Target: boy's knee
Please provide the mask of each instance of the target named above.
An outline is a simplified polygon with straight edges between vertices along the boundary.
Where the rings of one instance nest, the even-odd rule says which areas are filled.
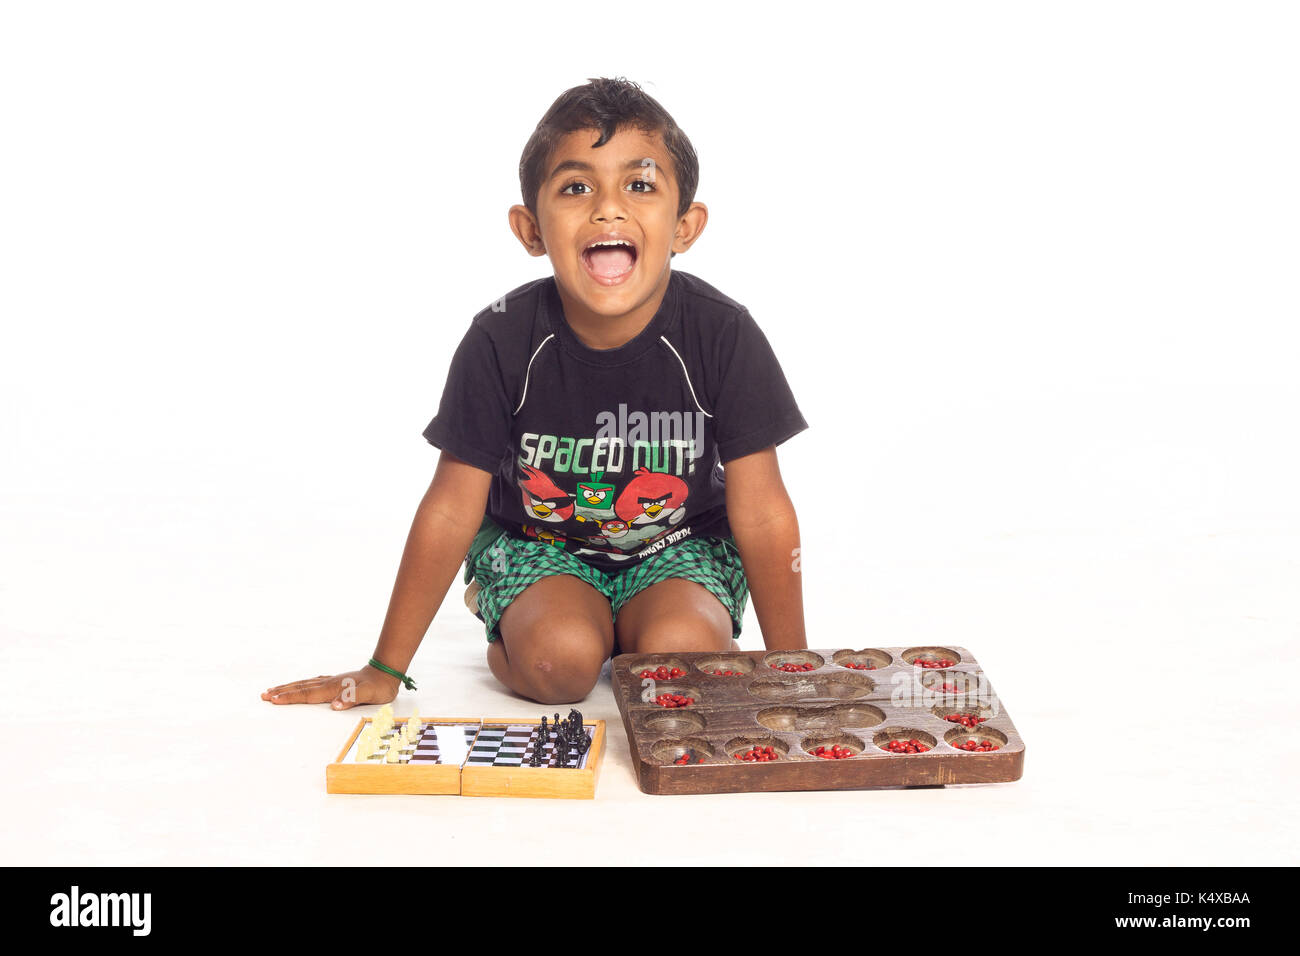
[[[730,617],[723,609],[721,613],[664,616],[645,622],[634,638],[637,653],[650,653],[727,651],[733,649],[733,629]]]
[[[578,702],[586,698],[598,680],[602,662],[597,663],[587,659],[572,659],[555,655],[541,655],[529,662],[526,681],[533,691],[531,696],[540,703],[553,704],[565,704]]]
[[[697,634],[684,634],[679,631],[658,633],[650,632],[636,645],[638,653],[647,654],[729,652],[737,649],[736,644],[731,638],[729,630],[724,639],[711,632],[701,632]]]
[[[534,682],[534,692],[531,696],[539,703],[556,705],[578,703],[587,697],[595,685],[597,678],[570,672],[537,679]]]
[[[576,633],[572,627],[567,627],[562,634],[538,635],[541,639],[529,642],[530,651],[520,656],[511,658],[512,669],[531,691],[530,696],[542,703],[555,704],[572,703],[584,699],[590,692],[599,678],[604,661],[604,638],[597,632],[586,634]]]

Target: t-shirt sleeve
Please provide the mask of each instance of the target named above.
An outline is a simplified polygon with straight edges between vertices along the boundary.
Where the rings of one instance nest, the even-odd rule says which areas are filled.
[[[437,413],[424,430],[423,435],[429,443],[480,469],[495,474],[508,452],[513,416],[496,351],[489,334],[475,321],[463,337],[452,358]]]
[[[718,362],[720,367],[719,388],[714,400],[712,423],[720,461],[724,464],[729,461],[781,443],[808,427],[767,338],[747,310],[741,310],[720,338]]]

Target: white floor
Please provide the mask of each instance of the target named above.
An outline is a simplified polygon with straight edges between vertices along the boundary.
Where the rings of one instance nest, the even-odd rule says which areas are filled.
[[[994,536],[940,561],[905,556],[851,568],[805,568],[812,646],[959,643],[978,655],[1027,743],[1025,774],[1019,783],[941,789],[655,797],[639,792],[607,675],[580,709],[609,723],[608,756],[595,801],[327,795],[323,774],[359,716],[317,706],[275,707],[258,699],[268,684],[356,666],[370,654],[401,543],[338,520],[224,509],[218,501],[107,496],[76,501],[28,495],[5,499],[1,581],[4,675],[0,723],[11,761],[0,783],[0,847],[8,864],[547,863],[929,863],[1223,864],[1294,863],[1299,844],[1294,811],[1300,738],[1294,717],[1296,528],[1239,527],[1186,535],[1129,533],[1122,541],[1085,531]],[[398,697],[397,713],[539,717],[544,708],[505,693],[485,668],[480,624],[459,606],[459,587],[450,595],[412,669],[421,690]],[[862,575],[855,614],[831,606],[839,575]],[[760,647],[751,607],[744,646]]]

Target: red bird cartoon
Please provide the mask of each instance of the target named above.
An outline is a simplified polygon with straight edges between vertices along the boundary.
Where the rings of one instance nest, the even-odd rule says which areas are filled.
[[[540,521],[554,523],[563,522],[572,516],[574,511],[573,497],[562,489],[546,474],[527,465],[519,465],[525,476],[517,481],[522,493],[522,504],[526,514]]]
[[[633,526],[652,524],[665,520],[664,511],[669,512],[666,519],[669,524],[676,524],[684,515],[683,505],[689,493],[689,487],[685,481],[673,475],[652,472],[644,466],[638,469],[617,500],[615,510],[618,517]]]

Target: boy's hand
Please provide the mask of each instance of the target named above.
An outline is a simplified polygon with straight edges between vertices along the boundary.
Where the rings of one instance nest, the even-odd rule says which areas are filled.
[[[276,704],[309,703],[329,703],[333,709],[348,709],[359,704],[381,704],[391,702],[397,695],[400,684],[399,679],[367,665],[360,670],[332,676],[320,676],[273,687],[262,693],[261,698]]]

